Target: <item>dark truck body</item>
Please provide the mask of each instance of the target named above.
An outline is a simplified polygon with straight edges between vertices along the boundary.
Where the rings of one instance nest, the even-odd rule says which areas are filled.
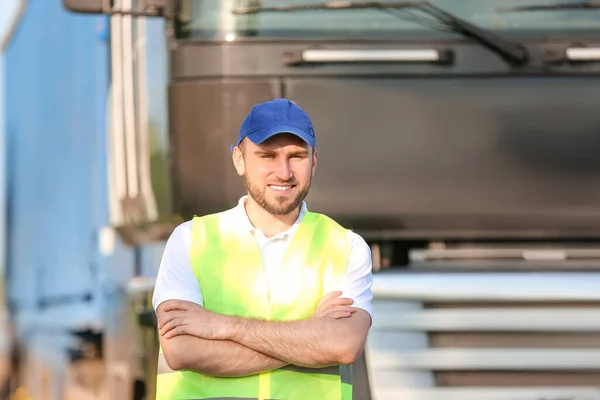
[[[560,40],[530,40],[523,43],[531,54],[531,65],[513,69],[498,56],[476,43],[395,41],[377,42],[297,41],[217,43],[179,42],[170,57],[169,109],[172,165],[176,209],[185,217],[213,212],[232,206],[244,192],[243,183],[235,173],[228,148],[234,142],[242,120],[254,104],[278,97],[288,97],[306,110],[315,124],[319,162],[308,201],[310,209],[328,214],[346,226],[373,240],[545,239],[552,240],[597,238],[600,233],[600,113],[596,110],[600,101],[600,64],[547,64],[544,60],[548,52],[563,53],[574,41]],[[394,63],[366,63],[286,65],[286,55],[314,48],[351,50],[429,48],[450,49],[455,52],[453,65]],[[588,46],[600,45],[586,40]]]

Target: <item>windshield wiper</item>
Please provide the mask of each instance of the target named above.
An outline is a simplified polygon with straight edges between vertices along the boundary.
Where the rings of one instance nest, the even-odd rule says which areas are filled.
[[[265,7],[254,6],[238,8],[231,11],[235,14],[253,14],[267,12],[287,12],[313,10],[323,10],[364,9],[371,8],[386,11],[393,9],[404,9],[415,8],[426,13],[435,18],[452,31],[473,39],[482,45],[497,53],[509,64],[516,66],[525,64],[529,57],[525,48],[519,45],[467,22],[425,1],[419,2],[392,2],[370,1],[360,2],[334,1],[329,2],[309,4],[283,5]],[[398,14],[391,14],[399,18]]]
[[[496,10],[499,12],[514,12],[537,11],[554,11],[573,10],[577,10],[600,9],[600,1],[586,1],[588,2],[566,3],[560,3],[541,5],[529,5],[510,7],[502,8]]]

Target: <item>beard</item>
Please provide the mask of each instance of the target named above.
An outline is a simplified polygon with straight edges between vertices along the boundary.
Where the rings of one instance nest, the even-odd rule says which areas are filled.
[[[293,197],[287,196],[281,196],[275,195],[271,196],[267,196],[268,186],[261,190],[261,188],[248,179],[247,175],[244,175],[244,183],[250,197],[263,209],[273,215],[288,215],[298,208],[307,195],[311,185],[311,177],[307,185],[301,186],[296,184],[295,189],[297,190],[297,194]],[[280,185],[285,185],[290,183],[281,182]]]

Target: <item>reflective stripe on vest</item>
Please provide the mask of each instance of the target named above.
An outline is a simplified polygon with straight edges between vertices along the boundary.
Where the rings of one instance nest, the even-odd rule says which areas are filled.
[[[194,218],[192,228],[191,263],[202,290],[205,308],[218,313],[249,318],[259,318],[269,320],[293,320],[309,318],[315,310],[320,299],[342,283],[348,263],[351,247],[348,231],[329,218],[321,214],[307,212],[299,226],[270,282],[266,281],[260,249],[250,233],[221,224],[222,213]],[[290,400],[311,399],[352,400],[352,366],[338,366],[323,368],[311,368],[288,366],[272,371],[241,378],[220,378],[189,371],[173,371],[168,366],[160,350],[156,400],[211,399],[283,399]]]

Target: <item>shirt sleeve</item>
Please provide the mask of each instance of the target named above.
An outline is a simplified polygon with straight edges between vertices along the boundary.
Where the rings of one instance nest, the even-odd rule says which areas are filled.
[[[167,241],[159,267],[153,294],[152,302],[155,312],[161,303],[168,300],[183,300],[195,303],[203,306],[203,298],[199,282],[191,266],[189,257],[191,242],[191,221],[187,221],[176,227]]]
[[[339,289],[342,290],[342,297],[350,298],[354,300],[352,307],[360,308],[366,311],[372,316],[372,301],[373,295],[371,289],[373,281],[372,278],[372,261],[370,248],[363,238],[354,232],[350,232],[352,239],[352,246],[349,264],[346,273]]]

